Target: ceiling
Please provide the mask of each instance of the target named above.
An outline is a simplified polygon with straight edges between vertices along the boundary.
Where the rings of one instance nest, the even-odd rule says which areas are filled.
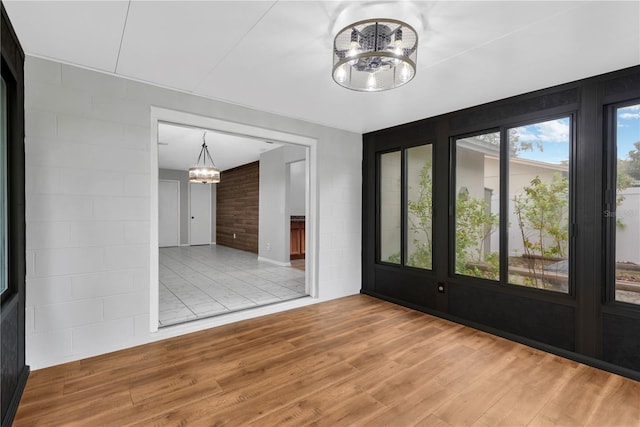
[[[640,2],[586,1],[425,1],[403,2],[255,1],[20,1],[2,0],[27,54],[56,60],[236,104],[360,133],[371,131],[623,68],[640,64]],[[354,92],[338,86],[331,78],[332,43],[336,22],[356,10],[363,16],[370,10],[394,19],[399,4],[412,6],[412,15],[420,24],[417,76],[409,84],[393,90],[375,93]]]
[[[280,146],[283,144],[217,132],[210,130],[161,122],[158,126],[158,162],[159,168],[185,171],[196,165],[203,141],[204,135],[209,152],[216,167],[223,171],[259,160],[260,154]],[[209,158],[206,165],[210,165]]]

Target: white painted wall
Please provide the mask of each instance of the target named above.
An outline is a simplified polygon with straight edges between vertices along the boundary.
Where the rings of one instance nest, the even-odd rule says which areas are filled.
[[[625,226],[616,228],[616,261],[621,262],[632,262],[640,265],[640,187],[632,187],[621,191],[620,194],[624,199],[621,204],[616,210],[616,218]]]
[[[276,149],[265,152],[260,155],[259,200],[259,230],[258,234],[259,242],[258,256],[263,259],[270,260],[280,264],[289,264],[290,250],[290,226],[289,209],[287,197],[287,184],[289,177],[288,163],[298,161],[305,158],[306,148],[292,145],[286,145]]]
[[[315,302],[357,293],[360,288],[361,208],[361,135],[149,85],[46,60],[29,57],[25,61],[27,274],[26,317],[26,359],[34,370],[274,311],[274,306],[205,320],[151,333],[149,329],[150,261],[150,109],[154,106],[305,136],[317,139],[318,246],[317,255],[319,294]],[[310,302],[298,300],[283,306],[294,307]]]
[[[305,161],[297,161],[289,164],[289,194],[288,198],[289,208],[289,215],[294,216],[302,216],[306,215],[306,170]]]

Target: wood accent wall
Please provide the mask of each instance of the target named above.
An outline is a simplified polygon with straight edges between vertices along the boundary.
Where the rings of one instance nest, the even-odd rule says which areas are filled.
[[[251,163],[221,172],[221,181],[217,185],[217,191],[216,244],[221,245],[258,254],[259,189],[259,161]]]

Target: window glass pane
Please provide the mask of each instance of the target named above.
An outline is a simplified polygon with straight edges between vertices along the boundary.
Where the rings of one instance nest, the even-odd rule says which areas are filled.
[[[8,286],[8,266],[7,262],[8,246],[8,236],[7,193],[7,119],[6,96],[6,86],[3,78],[0,84],[0,293],[4,292]]]
[[[489,133],[456,140],[455,219],[455,272],[458,274],[495,280],[499,280],[499,220],[500,158],[500,133]]]
[[[380,228],[379,232],[380,238],[380,261],[400,264],[401,260],[400,249],[401,251],[401,152],[397,151],[380,155]]]
[[[569,167],[571,136],[571,120],[567,117],[559,119],[509,129],[508,137],[509,145],[509,197],[508,256],[509,283],[561,292],[568,292],[569,274],[569,202],[570,186]]]
[[[615,256],[616,265],[615,272],[615,298],[619,301],[640,304],[640,104],[616,109],[616,133],[617,155],[616,209]]]
[[[432,218],[433,208],[432,185],[432,145],[424,145],[406,149],[407,187],[407,254],[406,265],[426,269],[432,269]]]

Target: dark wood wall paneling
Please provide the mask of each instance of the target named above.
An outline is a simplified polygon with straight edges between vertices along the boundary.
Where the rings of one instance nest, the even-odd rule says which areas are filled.
[[[3,293],[1,301],[0,350],[1,376],[0,393],[1,421],[3,426],[11,426],[29,373],[29,368],[25,363],[25,275],[26,271],[25,244],[25,200],[24,169],[25,161],[24,152],[24,53],[2,4],[0,30],[2,75],[7,87],[7,161],[8,171],[7,175],[8,205],[8,290]]]
[[[607,156],[604,115],[608,105],[640,98],[640,65],[610,73],[370,133],[363,135],[363,208],[362,292],[485,330],[554,353],[640,380],[640,308],[608,300],[605,293],[606,283],[603,255],[606,251],[605,222],[603,215],[606,162]],[[572,260],[572,292],[568,294],[541,291],[520,286],[491,284],[475,278],[452,275],[453,235],[450,202],[454,198],[449,187],[454,172],[450,160],[450,141],[455,136],[523,123],[539,121],[563,115],[573,115],[575,130],[573,219],[576,224]],[[429,143],[433,144],[434,216],[433,236],[434,248],[432,271],[376,263],[377,217],[378,208],[376,163],[378,154],[385,151]],[[444,287],[445,293],[438,292],[438,286]]]
[[[251,163],[222,172],[220,182],[217,187],[216,244],[250,252],[258,253],[259,190],[259,161]]]

